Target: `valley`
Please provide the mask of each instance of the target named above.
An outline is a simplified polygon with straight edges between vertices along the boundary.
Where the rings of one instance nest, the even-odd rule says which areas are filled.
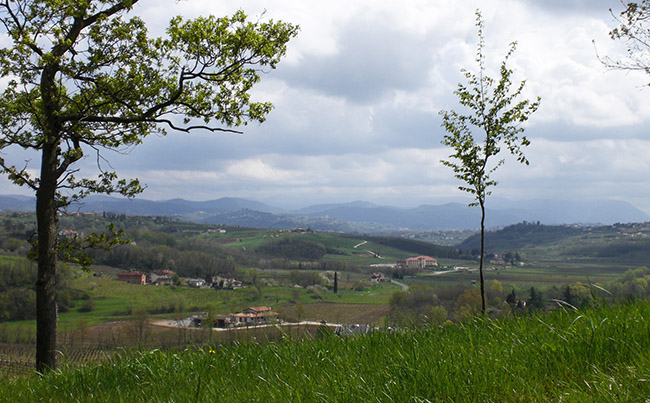
[[[100,249],[87,251],[94,263],[85,270],[75,263],[62,263],[59,323],[62,341],[70,334],[91,333],[94,326],[106,327],[106,323],[115,323],[118,328],[140,317],[151,323],[157,319],[185,317],[210,312],[216,315],[228,315],[255,306],[268,306],[278,313],[280,322],[323,321],[334,323],[362,323],[377,327],[402,323],[405,316],[420,314],[399,312],[393,301],[397,293],[409,294],[411,287],[430,296],[419,303],[444,309],[443,320],[462,321],[464,305],[471,311],[476,309],[476,300],[461,301],[461,294],[471,295],[477,284],[476,235],[465,236],[463,241],[453,246],[437,245],[404,237],[356,235],[297,228],[292,230],[264,229],[190,223],[169,218],[86,213],[61,216],[62,231],[80,237],[93,232],[100,232],[112,221],[131,241],[108,251]],[[650,260],[650,226],[646,224],[618,224],[610,226],[549,226],[525,222],[487,233],[487,256],[486,279],[491,285],[495,312],[503,312],[506,296],[510,291],[525,297],[533,287],[545,294],[546,308],[552,309],[557,305],[549,301],[562,298],[568,287],[580,288],[591,284],[618,289],[621,276]],[[15,264],[30,265],[23,257],[29,250],[27,239],[34,219],[31,213],[3,212],[0,218],[2,223],[3,277],[6,290],[22,289],[27,302],[32,294],[29,274],[21,287],[15,279]],[[0,343],[32,343],[34,324],[32,317],[0,323]],[[147,272],[166,270],[177,275],[173,285],[162,286],[129,284],[116,279],[119,272]],[[120,331],[114,334],[107,331],[101,344],[115,347],[135,344],[134,337]],[[412,256],[431,256],[437,260],[437,266],[415,269],[396,265]],[[212,278],[237,280],[242,286],[234,289],[212,288]],[[150,336],[147,342],[154,346],[172,342]],[[206,283],[199,287],[187,286],[190,279],[200,279]],[[372,281],[373,273],[380,273],[387,281]],[[450,230],[446,236],[453,239],[455,232]]]

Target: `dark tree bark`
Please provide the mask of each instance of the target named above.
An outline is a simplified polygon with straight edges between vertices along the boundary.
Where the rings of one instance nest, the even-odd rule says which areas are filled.
[[[37,316],[36,369],[41,373],[50,369],[56,368],[56,345],[57,311],[55,296],[56,263],[57,255],[57,219],[56,192],[57,180],[56,173],[58,144],[48,142],[44,147],[42,156],[41,179],[36,202],[38,244],[37,248],[38,258],[38,275],[36,287],[37,305]]]
[[[56,279],[58,238],[58,207],[59,200],[57,196],[58,182],[61,173],[65,171],[69,162],[64,159],[60,162],[60,141],[62,129],[57,113],[59,106],[57,102],[57,96],[56,77],[59,67],[55,62],[45,66],[41,75],[40,88],[42,103],[41,109],[43,134],[42,143],[41,168],[39,184],[36,194],[38,275],[36,287],[37,314],[36,319],[37,332],[36,349],[36,368],[40,373],[56,368],[56,353],[57,331]]]

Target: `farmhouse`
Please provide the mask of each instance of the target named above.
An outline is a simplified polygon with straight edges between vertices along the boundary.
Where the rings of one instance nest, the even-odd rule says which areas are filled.
[[[139,284],[143,285],[146,284],[146,277],[144,273],[138,272],[122,272],[117,274],[117,281],[123,281],[134,284]]]
[[[372,281],[379,282],[385,282],[389,281],[389,279],[384,273],[380,272],[375,272],[370,276],[370,280]]]
[[[155,270],[150,272],[148,276],[148,282],[155,285],[172,285],[173,279],[175,272],[169,270]]]
[[[429,267],[438,267],[437,259],[427,256],[417,256],[419,257],[414,257],[406,259],[405,263],[407,268],[412,268],[423,269]]]
[[[277,313],[272,311],[270,307],[252,307],[240,313],[234,314],[232,317],[232,322],[236,325],[253,325],[264,324],[270,321],[280,315]]]
[[[67,239],[73,239],[78,237],[79,235],[77,231],[66,229],[59,231],[59,237]]]
[[[217,276],[213,276],[211,283],[213,288],[218,289],[233,289],[242,287],[243,283],[240,281],[233,278],[227,277]]]

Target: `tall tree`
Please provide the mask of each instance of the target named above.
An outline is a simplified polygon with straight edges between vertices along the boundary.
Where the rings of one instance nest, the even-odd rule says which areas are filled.
[[[534,287],[530,287],[530,296],[527,302],[528,309],[531,311],[543,311],[545,308],[545,299],[543,294],[541,291],[537,290]]]
[[[486,197],[491,193],[488,189],[498,183],[490,177],[504,162],[503,158],[494,163],[494,157],[498,156],[503,146],[522,164],[529,164],[521,148],[530,145],[529,139],[522,135],[524,130],[521,126],[539,106],[540,98],[535,101],[520,100],[526,81],[521,81],[517,87],[511,89],[513,71],[507,67],[507,61],[516,49],[516,42],[511,43],[510,48],[500,67],[498,81],[485,74],[485,45],[483,31],[484,25],[480,12],[476,10],[476,25],[478,29],[478,42],[477,53],[478,73],[461,70],[469,83],[458,85],[458,89],[453,93],[459,97],[459,103],[468,110],[468,114],[462,114],[455,111],[440,111],[443,120],[442,125],[447,133],[441,143],[453,149],[454,153],[441,162],[453,169],[456,178],[465,183],[458,188],[471,194],[475,199],[469,206],[479,206],[481,210],[480,232],[481,236],[479,266],[482,313],[486,312],[485,284],[483,271],[484,261],[485,207]]]
[[[115,172],[105,170],[100,163],[102,150],[130,147],[141,143],[147,135],[174,130],[188,133],[198,130],[217,132],[237,132],[234,128],[252,121],[262,122],[273,106],[269,103],[251,101],[250,90],[260,79],[260,71],[273,69],[286,52],[286,43],[297,34],[297,27],[283,22],[249,22],[242,10],[230,17],[218,18],[211,16],[188,20],[177,17],[171,19],[164,38],[151,38],[142,19],[124,17],[138,0],[5,0],[0,3],[0,31],[12,44],[0,50],[0,74],[9,79],[0,99],[0,151],[13,146],[40,152],[40,174],[33,176],[28,166],[18,167],[0,157],[0,169],[17,185],[31,187],[36,193],[38,279],[36,284],[37,300],[37,340],[36,367],[39,372],[55,368],[57,310],[54,291],[57,259],[60,247],[57,237],[57,213],[72,202],[92,193],[118,193],[132,197],[143,190],[137,179],[119,179]],[[98,172],[93,176],[77,178],[79,169],[74,165],[89,153],[96,155]]]
[[[610,37],[614,40],[620,40],[624,42],[627,49],[627,56],[620,59],[613,59],[609,57],[599,58],[604,64],[611,68],[625,70],[642,71],[650,75],[650,0],[644,0],[637,2],[620,2],[624,9],[617,14],[610,8],[610,12],[619,25],[610,31]]]

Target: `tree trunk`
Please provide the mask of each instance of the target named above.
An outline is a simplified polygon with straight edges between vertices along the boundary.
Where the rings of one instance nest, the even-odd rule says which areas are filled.
[[[483,271],[484,257],[484,247],[485,225],[485,208],[483,200],[479,200],[481,211],[481,221],[480,230],[481,234],[480,237],[481,241],[480,250],[479,271],[480,279],[480,287],[482,307],[482,313],[485,314],[486,310],[485,286],[484,279]]]
[[[41,175],[36,199],[38,246],[38,276],[36,286],[36,328],[37,333],[36,342],[36,370],[42,373],[56,368],[56,344],[57,310],[55,295],[55,287],[58,226],[56,198],[57,178],[56,172],[57,164],[57,143],[46,142],[42,152]]]

